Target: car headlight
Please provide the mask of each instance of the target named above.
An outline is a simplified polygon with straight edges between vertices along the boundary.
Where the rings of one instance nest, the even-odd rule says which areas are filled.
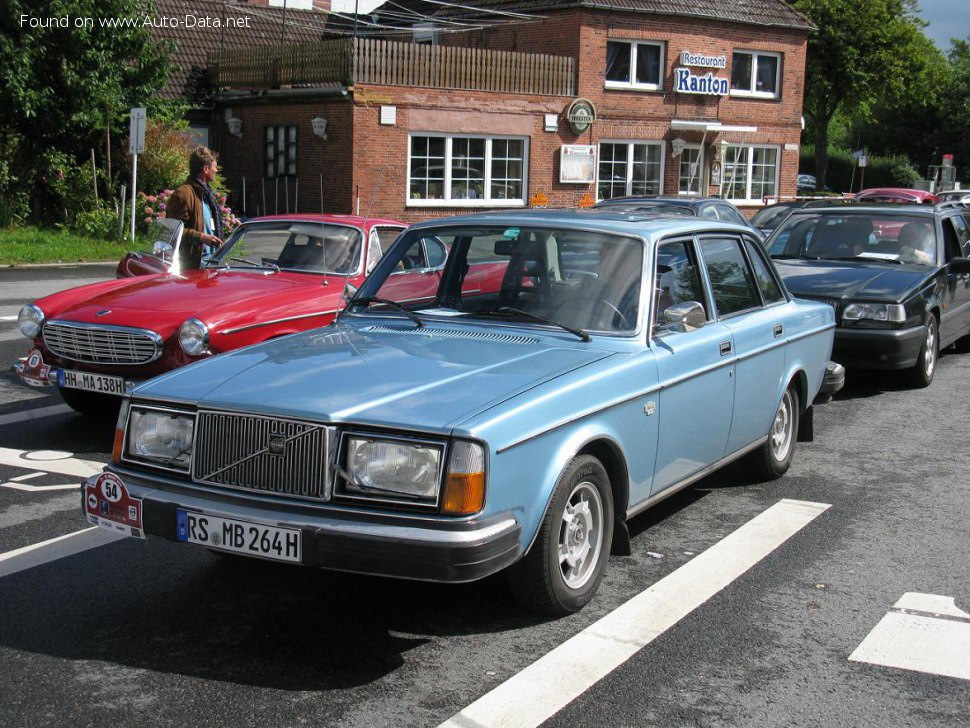
[[[193,414],[163,409],[147,409],[131,407],[127,429],[127,457],[186,472],[190,469],[195,418]]]
[[[869,303],[856,302],[846,305],[842,315],[844,320],[854,321],[864,319],[877,321],[902,322],[906,320],[906,316],[904,306],[897,304]]]
[[[28,304],[23,306],[18,316],[18,325],[21,332],[25,337],[32,339],[36,338],[40,332],[43,324],[45,320],[45,316],[42,310],[34,304]]]
[[[179,330],[179,343],[182,349],[187,353],[194,356],[198,356],[208,352],[209,342],[209,334],[207,326],[202,321],[192,318],[185,321],[181,326]]]
[[[412,442],[357,436],[349,436],[347,442],[345,492],[349,495],[359,495],[430,504],[436,504],[441,476],[442,445]]]

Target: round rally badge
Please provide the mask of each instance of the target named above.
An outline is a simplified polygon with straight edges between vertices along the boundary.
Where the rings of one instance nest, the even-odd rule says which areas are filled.
[[[98,501],[97,496],[93,493],[89,493],[87,499],[88,506],[92,511],[97,509],[98,505]]]
[[[120,501],[126,489],[120,478],[112,473],[103,473],[98,477],[97,484],[97,488],[106,500],[113,503]]]
[[[34,350],[30,354],[28,358],[28,366],[33,369],[37,367],[41,362],[41,356],[38,351]]]

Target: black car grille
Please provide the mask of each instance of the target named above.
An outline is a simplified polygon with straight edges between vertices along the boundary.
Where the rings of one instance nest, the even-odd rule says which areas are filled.
[[[60,321],[50,321],[44,325],[43,332],[44,343],[51,352],[61,357],[80,362],[93,364],[124,365],[146,364],[158,358],[162,352],[162,339],[153,332],[141,329],[93,325]]]
[[[325,500],[329,499],[328,476],[328,451],[333,428],[314,423],[255,415],[201,411],[197,417],[194,452],[193,480],[209,484],[281,495]]]

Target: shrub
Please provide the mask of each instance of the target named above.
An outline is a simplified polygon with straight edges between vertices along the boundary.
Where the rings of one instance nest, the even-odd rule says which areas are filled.
[[[915,182],[920,179],[920,175],[904,155],[871,156],[870,154],[864,176],[865,187],[912,187]],[[826,183],[832,190],[856,191],[860,189],[860,170],[850,150],[844,149],[836,149],[829,152]],[[815,174],[815,165],[814,146],[802,146],[800,157],[799,173]]]
[[[138,187],[143,190],[156,190],[175,187],[188,177],[188,160],[191,146],[191,139],[184,122],[165,120],[147,120],[145,131],[145,148],[138,158]]]
[[[77,213],[70,227],[71,231],[79,235],[91,238],[98,238],[108,240],[117,240],[119,231],[119,212],[104,206],[100,206],[92,210]]]

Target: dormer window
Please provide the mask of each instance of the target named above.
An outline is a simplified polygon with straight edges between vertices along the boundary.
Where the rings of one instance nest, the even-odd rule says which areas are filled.
[[[605,88],[645,90],[659,90],[662,86],[662,76],[664,63],[662,43],[632,41],[610,40],[607,44]]]

